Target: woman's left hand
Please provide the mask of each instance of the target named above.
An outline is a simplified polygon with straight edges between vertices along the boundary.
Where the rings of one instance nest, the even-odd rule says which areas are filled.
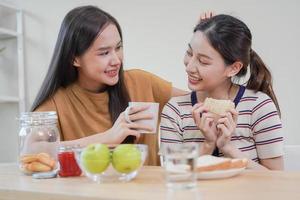
[[[230,143],[231,137],[234,132],[236,128],[237,122],[238,113],[235,109],[231,109],[230,111],[220,117],[217,122],[218,136],[216,143],[216,146],[221,150],[227,145]]]

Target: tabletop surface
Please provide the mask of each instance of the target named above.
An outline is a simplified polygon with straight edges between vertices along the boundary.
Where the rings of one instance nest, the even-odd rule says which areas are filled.
[[[165,187],[164,170],[160,167],[145,166],[141,170],[137,177],[133,180],[129,182],[124,182],[104,183],[98,184],[83,176],[79,177],[58,178],[48,179],[34,179],[30,176],[27,176],[20,173],[16,164],[0,164],[0,199],[5,199],[14,200],[12,199],[27,200],[39,199],[64,200],[75,199],[79,200],[83,199],[87,200],[92,199],[103,199],[107,200],[112,199],[128,200],[141,199],[175,199],[219,199],[226,200],[241,199],[245,200],[262,199],[300,199],[300,172],[262,171],[254,171],[246,170],[239,175],[231,178],[210,180],[199,180],[197,188],[193,190],[170,191]]]

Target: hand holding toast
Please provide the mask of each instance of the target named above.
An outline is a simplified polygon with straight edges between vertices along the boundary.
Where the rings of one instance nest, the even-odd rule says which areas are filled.
[[[208,112],[208,110],[204,105],[203,103],[198,103],[194,105],[192,109],[192,115],[194,119],[195,123],[202,133],[205,138],[205,141],[210,144],[215,144],[217,139],[217,132],[216,123],[214,119],[214,114],[210,112]]]
[[[223,149],[224,146],[230,143],[231,137],[235,130],[237,122],[238,112],[235,110],[233,101],[227,100],[219,100],[211,98],[206,98],[204,103],[198,103],[193,106],[192,111],[192,115],[197,126],[205,137],[205,142],[209,144],[214,148],[216,145],[219,149]]]
[[[225,113],[226,114],[219,115],[221,116],[218,120],[217,122],[218,136],[216,143],[216,146],[220,149],[222,150],[224,146],[229,144],[231,139],[232,134],[234,133],[237,123],[237,118],[238,114],[236,110],[234,109],[230,109],[230,111]]]

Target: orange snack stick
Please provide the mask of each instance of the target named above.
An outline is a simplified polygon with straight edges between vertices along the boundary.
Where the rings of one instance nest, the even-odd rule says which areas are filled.
[[[28,174],[29,175],[33,173],[33,172],[27,169],[27,165],[29,164],[24,163],[26,164],[22,164],[20,167],[20,169],[24,174]]]
[[[30,163],[38,160],[38,158],[36,154],[29,154],[21,156],[20,161],[23,163]]]
[[[26,170],[34,172],[45,172],[53,170],[51,169],[52,168],[42,163],[38,162],[34,161],[36,162],[33,162],[29,164],[26,165]]]
[[[39,162],[48,166],[52,169],[55,167],[55,160],[51,158],[49,154],[45,153],[40,153],[37,155],[38,159]]]

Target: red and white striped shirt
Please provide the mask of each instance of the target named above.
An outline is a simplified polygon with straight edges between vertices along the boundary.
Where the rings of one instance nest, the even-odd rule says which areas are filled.
[[[239,112],[236,129],[231,138],[231,144],[246,154],[248,158],[257,162],[261,159],[271,158],[281,156],[283,155],[283,145],[282,124],[275,105],[271,98],[263,92],[256,92],[246,89],[239,99],[239,101],[236,105],[236,110]],[[201,144],[205,139],[193,120],[191,112],[192,108],[191,94],[172,98],[165,106],[162,112],[160,128],[160,136],[161,148],[165,145],[177,143],[199,142]],[[220,156],[223,156],[222,152],[220,152]]]

